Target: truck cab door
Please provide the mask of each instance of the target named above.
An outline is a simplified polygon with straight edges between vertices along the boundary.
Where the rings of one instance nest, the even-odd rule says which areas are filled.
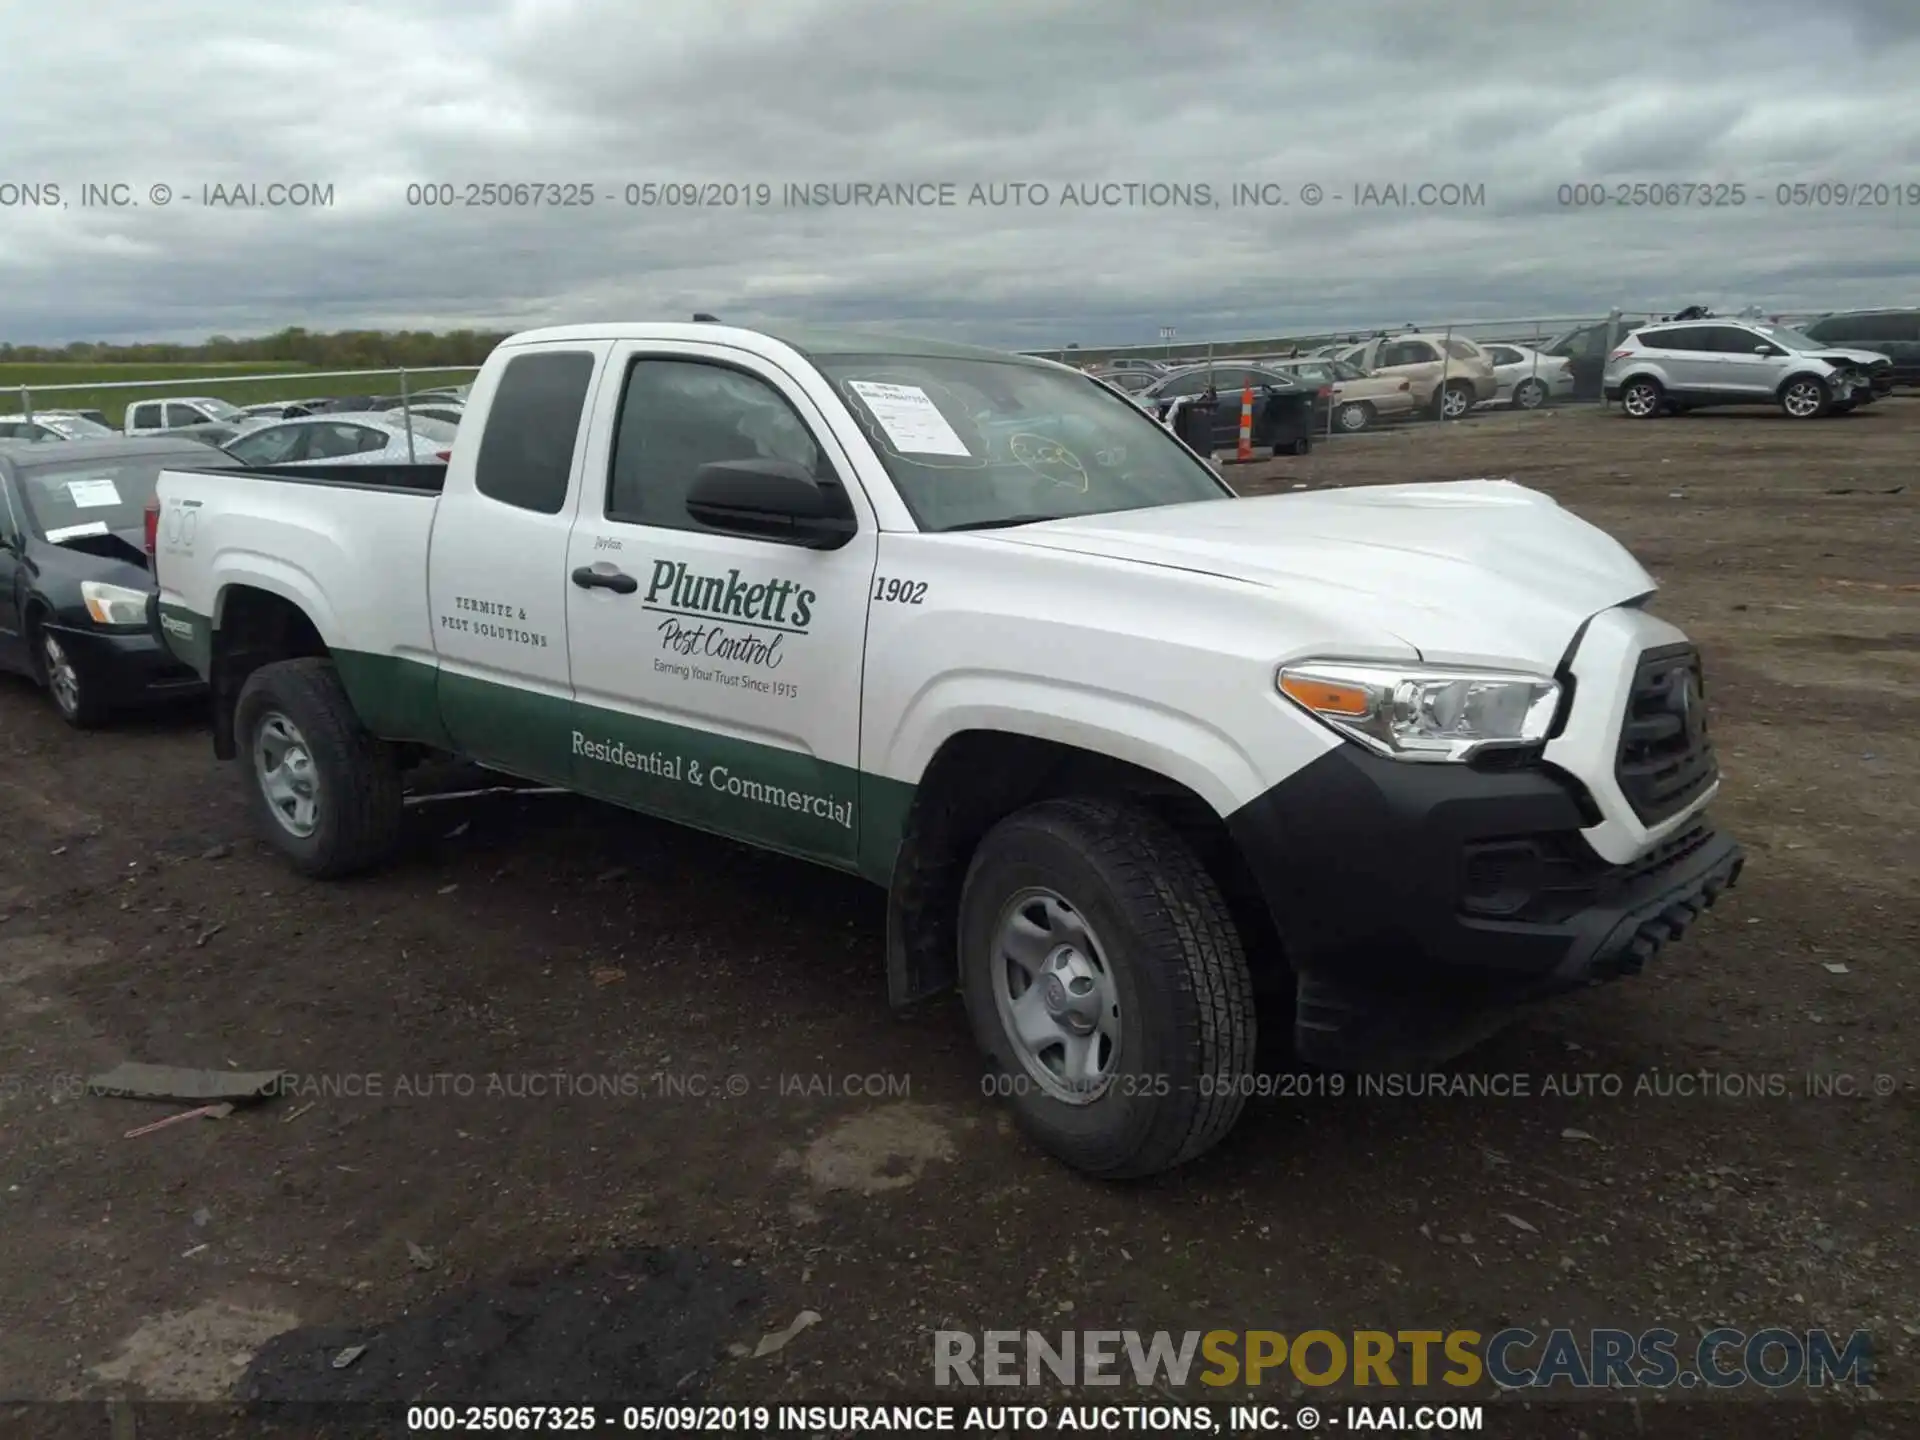
[[[434,518],[428,561],[428,596],[438,667],[435,679],[438,719],[456,750],[489,767],[554,784],[570,783],[572,696],[567,635],[567,556],[586,432],[585,417],[609,344],[584,341],[576,346],[531,349],[508,360],[491,381],[493,393],[477,395],[476,413],[485,423],[478,447],[456,450]]]
[[[576,790],[770,848],[853,869],[857,858],[859,721],[867,610],[878,555],[875,519],[845,453],[802,384],[776,364],[733,347],[695,342],[628,342],[616,347],[603,384],[564,579],[575,698],[572,785]],[[701,465],[762,456],[796,461],[817,477],[844,481],[860,527],[847,544],[829,551],[710,529],[687,513],[686,495]]]

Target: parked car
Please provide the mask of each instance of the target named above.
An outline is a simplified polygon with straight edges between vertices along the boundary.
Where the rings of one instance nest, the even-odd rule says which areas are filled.
[[[1537,409],[1550,400],[1564,402],[1574,398],[1575,382],[1570,359],[1563,356],[1550,356],[1529,347],[1500,341],[1482,346],[1493,365],[1498,388],[1493,399],[1484,404],[1504,404],[1523,411]]]
[[[1156,376],[1166,374],[1172,368],[1166,361],[1142,357],[1124,357],[1107,361],[1097,367],[1103,371],[1122,372],[1138,372]]]
[[[1175,398],[1195,404],[1211,391],[1215,396],[1211,441],[1215,449],[1237,449],[1243,397],[1249,386],[1255,391],[1252,445],[1276,454],[1309,452],[1314,434],[1324,433],[1332,395],[1328,388],[1308,386],[1279,369],[1225,364],[1196,366],[1173,372],[1138,394],[1139,404],[1164,423]]]
[[[180,436],[130,438],[111,436],[55,445],[22,441],[0,442],[0,668],[28,675],[46,690],[63,719],[77,728],[92,728],[118,708],[192,695],[202,690],[198,675],[162,647],[149,628],[148,601],[152,591],[142,519],[163,467],[224,468],[237,463]]]
[[[22,414],[0,416],[0,439],[67,441],[113,437],[118,433],[108,426],[96,423],[75,413],[34,410],[31,418]]]
[[[295,419],[244,434],[225,445],[226,453],[247,466],[274,466],[319,464],[380,465],[445,462],[458,428],[446,422],[415,415],[410,455],[407,427],[389,414],[328,414]]]
[[[1841,345],[1883,354],[1891,361],[1893,383],[1909,386],[1920,386],[1920,309],[1902,308],[1865,311],[1839,312],[1821,317],[1803,328],[1803,334],[1823,345]]]
[[[267,420],[298,418],[313,413],[312,408],[306,403],[294,401],[277,401],[243,407],[243,413],[249,418]]]
[[[1373,373],[1408,378],[1417,406],[1439,419],[1458,419],[1475,405],[1494,398],[1499,388],[1493,367],[1484,350],[1470,340],[1458,335],[1410,333],[1371,339],[1342,353],[1339,358]]]
[[[437,751],[867,878],[890,892],[886,974],[896,1004],[959,990],[1000,1096],[1039,1146],[1094,1176],[1140,1177],[1193,1160],[1237,1121],[1256,1066],[1258,984],[1302,1064],[1410,1069],[1409,1057],[1457,1054],[1514,1004],[1639,971],[1738,879],[1744,856],[1707,813],[1721,786],[1695,647],[1646,603],[1657,584],[1619,543],[1541,493],[1499,480],[1356,487],[1245,498],[1112,390],[1062,365],[954,345],[631,322],[554,328],[511,337],[494,351],[451,462],[382,486],[345,467],[305,475],[168,471],[158,485],[155,621],[173,652],[213,682],[212,736],[261,837],[293,871],[325,879],[380,866],[404,840],[404,767]],[[693,339],[726,349],[727,367],[669,349]]]
[[[1417,411],[1411,380],[1404,376],[1376,376],[1346,362],[1329,357],[1271,360],[1268,367],[1292,376],[1305,385],[1331,390],[1332,428],[1349,434],[1366,430],[1379,419],[1405,418]]]
[[[1161,378],[1161,372],[1142,370],[1110,370],[1103,367],[1087,372],[1132,395],[1141,393],[1150,388]]]
[[[464,414],[464,407],[456,404],[434,403],[416,403],[405,409],[395,407],[385,412],[386,418],[398,424],[403,423],[408,415],[429,418],[446,424],[458,426]]]
[[[158,401],[143,401],[128,405],[122,430],[129,436],[170,432],[211,425],[228,425],[242,430],[255,418],[231,403],[214,397],[181,397]]]
[[[1541,353],[1549,357],[1566,359],[1573,378],[1572,399],[1576,401],[1601,401],[1604,372],[1609,354],[1626,335],[1640,323],[1619,319],[1608,319],[1577,327],[1563,333],[1541,348]]]
[[[1607,403],[1619,402],[1626,416],[1643,420],[1700,407],[1736,404],[1778,405],[1789,418],[1809,419],[1852,410],[1892,388],[1892,364],[1886,356],[1870,351],[1830,347],[1785,326],[1720,317],[1644,327],[1634,331],[1608,356],[1602,392]]]

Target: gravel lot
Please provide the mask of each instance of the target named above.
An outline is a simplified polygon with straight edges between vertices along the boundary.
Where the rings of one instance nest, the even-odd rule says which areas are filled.
[[[1742,886],[1645,976],[1544,1008],[1458,1062],[1459,1074],[1521,1076],[1525,1097],[1268,1099],[1215,1154],[1176,1176],[1121,1189],[1080,1180],[1027,1147],[983,1094],[957,1001],[895,1016],[884,1001],[882,896],[851,880],[565,797],[484,797],[419,805],[406,857],[382,875],[332,887],[294,879],[248,836],[236,772],[215,762],[195,715],[134,718],[100,735],[71,734],[26,683],[0,683],[0,1397],[408,1396],[638,1401],[696,1394],[766,1403],[834,1394],[874,1402],[928,1392],[932,1328],[1339,1329],[1767,1325],[1875,1333],[1881,1405],[1674,1397],[1642,1408],[1690,1435],[1911,1435],[1920,1358],[1920,984],[1920,525],[1920,398],[1803,425],[1768,414],[1699,415],[1642,425],[1584,409],[1342,438],[1305,457],[1228,470],[1247,491],[1503,475],[1544,490],[1628,543],[1663,583],[1657,606],[1703,645],[1726,781],[1717,816],[1750,851]],[[123,1060],[295,1072],[293,1092],[221,1120],[124,1137],[170,1107],[73,1096],[70,1081]],[[1510,1396],[1489,1413],[1492,1435],[1634,1433],[1622,1405],[1522,1417]],[[821,1318],[774,1356],[743,1352],[806,1309]],[[352,1342],[371,1346],[359,1365],[333,1373],[324,1358]],[[1808,1077],[1847,1076],[1860,1095],[1820,1094]]]

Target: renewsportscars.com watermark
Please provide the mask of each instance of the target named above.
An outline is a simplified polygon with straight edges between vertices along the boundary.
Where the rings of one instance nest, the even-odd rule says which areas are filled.
[[[1273,1384],[1397,1388],[1439,1384],[1463,1389],[1489,1382],[1504,1390],[1731,1389],[1751,1385],[1770,1390],[1871,1385],[1871,1336],[1860,1330],[1841,1338],[1823,1329],[1799,1331],[1776,1326],[1749,1331],[1725,1327],[1707,1331],[1690,1347],[1671,1329],[1555,1328],[1544,1333],[1513,1326],[1488,1335],[1473,1330],[1306,1330],[1290,1335],[1273,1330],[1155,1331],[935,1331],[934,1382],[937,1387],[1045,1385],[1181,1387],[1193,1380],[1212,1388]]]

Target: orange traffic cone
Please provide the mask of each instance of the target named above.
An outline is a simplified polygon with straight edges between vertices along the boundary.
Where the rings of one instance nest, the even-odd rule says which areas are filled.
[[[1251,462],[1252,456],[1253,400],[1253,389],[1249,386],[1244,389],[1243,393],[1236,459],[1241,463]]]

